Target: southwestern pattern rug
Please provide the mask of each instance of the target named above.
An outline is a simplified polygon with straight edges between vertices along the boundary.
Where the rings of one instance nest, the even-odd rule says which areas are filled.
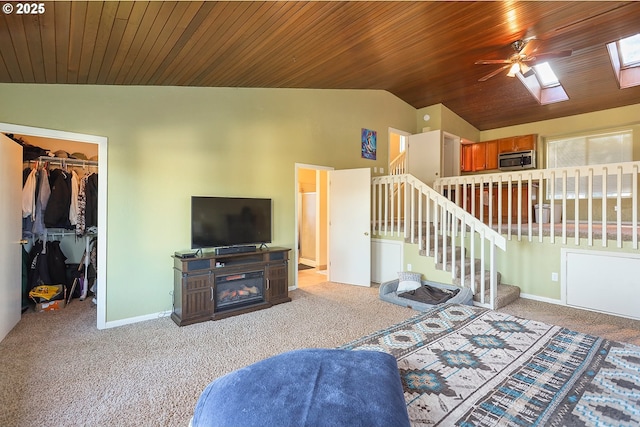
[[[340,347],[355,350],[378,350],[394,355],[398,363],[410,420],[414,426],[640,426],[640,347],[611,341],[562,328],[481,308],[461,305],[445,305],[417,315],[405,321]]]

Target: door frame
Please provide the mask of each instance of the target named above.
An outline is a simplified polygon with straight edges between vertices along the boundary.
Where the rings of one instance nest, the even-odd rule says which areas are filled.
[[[441,137],[442,156],[441,160],[442,168],[442,172],[441,176],[444,177],[445,163],[448,160],[450,160],[453,172],[452,176],[460,176],[460,161],[461,139],[459,136],[450,133],[442,130]],[[451,140],[452,144],[451,156],[447,159],[445,148],[445,139]]]
[[[404,131],[393,127],[389,127],[388,130],[388,158],[386,163],[387,175],[391,174],[390,173],[390,165],[392,160],[391,155],[391,147],[392,135],[397,135],[401,136],[406,137],[408,143],[408,138],[411,134],[410,132]],[[405,147],[405,151],[406,149],[408,147]]]
[[[299,222],[298,213],[300,208],[299,203],[300,186],[299,185],[299,169],[307,169],[319,171],[330,171],[336,168],[325,166],[300,163],[294,163],[294,174],[295,178],[294,183],[294,219],[294,243],[293,256],[290,258],[294,261],[293,276],[293,287],[290,287],[290,291],[298,288],[298,263],[299,251],[298,244],[300,236],[299,235]],[[316,209],[319,209],[322,202],[322,197],[318,197]],[[319,186],[317,178],[316,181],[316,193],[320,195]],[[317,241],[316,245],[318,246],[318,243],[321,237],[318,232],[316,233]],[[320,215],[316,215],[317,221],[320,221]],[[330,250],[327,244],[327,252]],[[318,250],[315,256],[319,256]],[[317,230],[321,227],[316,226]],[[317,172],[315,176],[319,176]],[[329,254],[327,254],[328,259]]]
[[[96,324],[98,329],[103,329],[107,328],[106,313],[107,287],[106,277],[107,263],[107,176],[108,152],[107,148],[108,138],[103,136],[85,134],[42,128],[0,122],[0,132],[30,136],[65,140],[77,142],[98,144],[98,189],[98,223],[97,248],[97,263],[100,267],[97,271],[97,320]]]

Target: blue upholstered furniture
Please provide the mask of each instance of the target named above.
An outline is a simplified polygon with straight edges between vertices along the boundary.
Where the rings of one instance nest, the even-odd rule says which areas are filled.
[[[261,361],[221,377],[209,384],[199,398],[191,423],[192,427],[233,426],[351,426],[410,426],[396,359],[387,353],[363,350],[355,351],[327,349],[305,349],[284,353]]]

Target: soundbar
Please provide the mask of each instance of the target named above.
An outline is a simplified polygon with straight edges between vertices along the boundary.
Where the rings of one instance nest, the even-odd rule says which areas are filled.
[[[239,245],[237,246],[221,247],[215,248],[215,255],[223,255],[240,253],[255,252],[257,247],[254,245]]]

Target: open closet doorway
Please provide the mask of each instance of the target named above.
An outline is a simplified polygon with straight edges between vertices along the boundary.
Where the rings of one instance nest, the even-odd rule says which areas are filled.
[[[313,165],[295,164],[296,188],[295,207],[296,211],[295,232],[296,243],[292,260],[295,265],[295,278],[296,288],[301,285],[311,285],[327,281],[328,245],[328,172],[334,168]]]
[[[4,123],[0,123],[0,133],[9,134],[21,139],[27,143],[35,146],[51,144],[47,147],[41,147],[52,153],[45,153],[45,157],[56,157],[52,150],[59,151],[58,156],[50,162],[66,166],[74,165],[81,168],[90,164],[94,166],[95,171],[100,171],[97,177],[98,186],[97,207],[97,222],[100,226],[95,230],[94,242],[96,249],[96,262],[97,268],[95,280],[95,291],[97,307],[97,314],[96,325],[99,330],[107,327],[106,320],[106,227],[107,221],[106,217],[107,209],[106,201],[107,187],[107,141],[106,137],[25,126]],[[95,158],[92,162],[88,157],[85,166],[81,160],[68,158],[63,164],[63,151],[71,155],[75,153],[79,157],[78,153],[82,154],[83,148]],[[82,258],[84,246],[77,255],[74,248],[67,258]],[[6,295],[10,294],[6,288],[14,284],[3,284],[1,291]],[[56,230],[52,236],[63,235],[62,231]],[[21,265],[5,267],[21,269]],[[22,228],[23,224],[17,224],[13,226]]]

